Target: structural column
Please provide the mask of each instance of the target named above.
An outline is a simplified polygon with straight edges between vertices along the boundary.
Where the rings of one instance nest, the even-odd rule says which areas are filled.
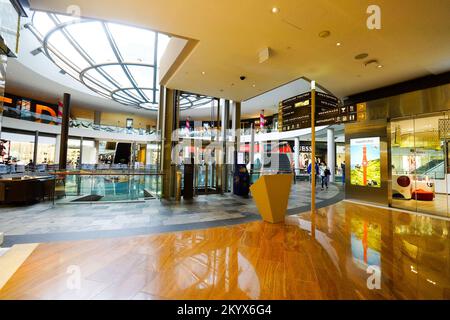
[[[221,126],[222,152],[222,167],[221,165],[222,170],[221,189],[221,193],[228,192],[228,177],[227,144],[227,130],[229,125],[230,105],[230,100],[225,100],[225,104],[221,111]]]
[[[237,155],[240,151],[240,144],[241,134],[240,129],[241,125],[241,103],[239,102],[233,102],[232,105],[231,115],[232,119],[232,125],[233,147],[234,151],[232,155],[232,160],[231,162],[233,166],[233,170],[235,170],[234,164],[237,163]],[[231,184],[232,192],[234,192],[234,183]]]
[[[61,127],[61,137],[59,157],[59,170],[65,170],[67,166],[67,155],[69,126],[70,108],[70,100],[71,96],[67,93],[64,93],[63,102],[63,113]]]
[[[6,81],[6,72],[7,60],[7,56],[0,53],[0,96],[4,96],[5,85]],[[0,138],[1,136],[2,128],[3,108],[3,101],[4,100],[0,101]]]
[[[336,149],[335,142],[334,129],[332,128],[328,128],[327,131],[327,165],[329,166],[331,174],[330,177],[330,182],[334,182],[335,180],[335,170],[336,162],[335,155]]]
[[[59,161],[60,157],[60,151],[61,139],[61,135],[57,133],[56,138],[55,153],[54,158],[54,162],[57,163]]]
[[[38,149],[39,143],[39,131],[35,131],[34,146],[33,159],[33,163],[35,167],[37,164]]]
[[[253,173],[254,166],[254,162],[255,144],[255,132],[254,125],[252,122],[251,125],[250,134],[251,138],[250,143],[250,148],[249,159],[250,163],[251,173]]]
[[[232,127],[234,142],[234,148],[236,152],[240,152],[240,142],[241,134],[240,130],[241,116],[241,103],[239,102],[233,102],[232,115]]]
[[[172,141],[172,134],[178,127],[178,120],[177,99],[178,91],[161,87],[160,100],[158,118],[158,129],[160,133],[161,142],[160,171],[163,175],[162,180],[162,197],[165,199],[170,199],[175,196],[175,186],[176,170],[175,166],[172,166],[172,152],[174,141]]]
[[[294,139],[294,164],[295,174],[297,174],[299,169],[299,154],[300,148],[299,139],[298,137]]]
[[[80,146],[79,163],[79,167],[80,171],[82,169],[83,157],[83,137],[80,137]]]

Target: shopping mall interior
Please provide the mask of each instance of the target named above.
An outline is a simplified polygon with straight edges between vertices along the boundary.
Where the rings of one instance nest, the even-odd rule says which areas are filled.
[[[281,0],[174,1],[32,0],[0,0],[0,300],[9,300],[355,300],[450,300],[450,3],[446,0],[375,1]]]

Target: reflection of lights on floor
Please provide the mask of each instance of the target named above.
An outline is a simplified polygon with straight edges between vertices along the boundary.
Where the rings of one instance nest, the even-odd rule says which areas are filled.
[[[418,274],[418,270],[417,272],[411,264],[411,272],[416,273],[414,274]]]
[[[425,279],[428,280],[426,281],[434,285],[436,285],[436,282],[433,281],[429,279]]]

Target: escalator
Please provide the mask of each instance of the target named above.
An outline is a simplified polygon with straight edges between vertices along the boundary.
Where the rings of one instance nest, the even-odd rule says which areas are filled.
[[[420,176],[428,176],[432,178],[439,179],[444,179],[445,177],[445,161],[442,159],[434,159],[422,166],[411,172],[414,174]]]

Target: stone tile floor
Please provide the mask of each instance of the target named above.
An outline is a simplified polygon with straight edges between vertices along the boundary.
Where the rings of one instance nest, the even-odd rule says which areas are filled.
[[[5,244],[52,240],[58,239],[65,240],[64,234],[72,234],[71,238],[88,238],[97,237],[106,231],[105,236],[140,234],[161,231],[167,231],[200,228],[258,220],[259,216],[255,204],[251,198],[246,199],[229,194],[221,195],[210,194],[198,196],[192,201],[170,202],[162,200],[150,200],[143,202],[88,204],[56,204],[44,203],[21,207],[0,207],[0,232],[5,232]],[[299,182],[292,186],[288,207],[288,214],[292,214],[307,211],[310,204],[310,185],[306,182]],[[318,207],[325,206],[343,200],[343,190],[341,186],[332,184],[328,190],[321,191],[319,187],[316,195]]]

